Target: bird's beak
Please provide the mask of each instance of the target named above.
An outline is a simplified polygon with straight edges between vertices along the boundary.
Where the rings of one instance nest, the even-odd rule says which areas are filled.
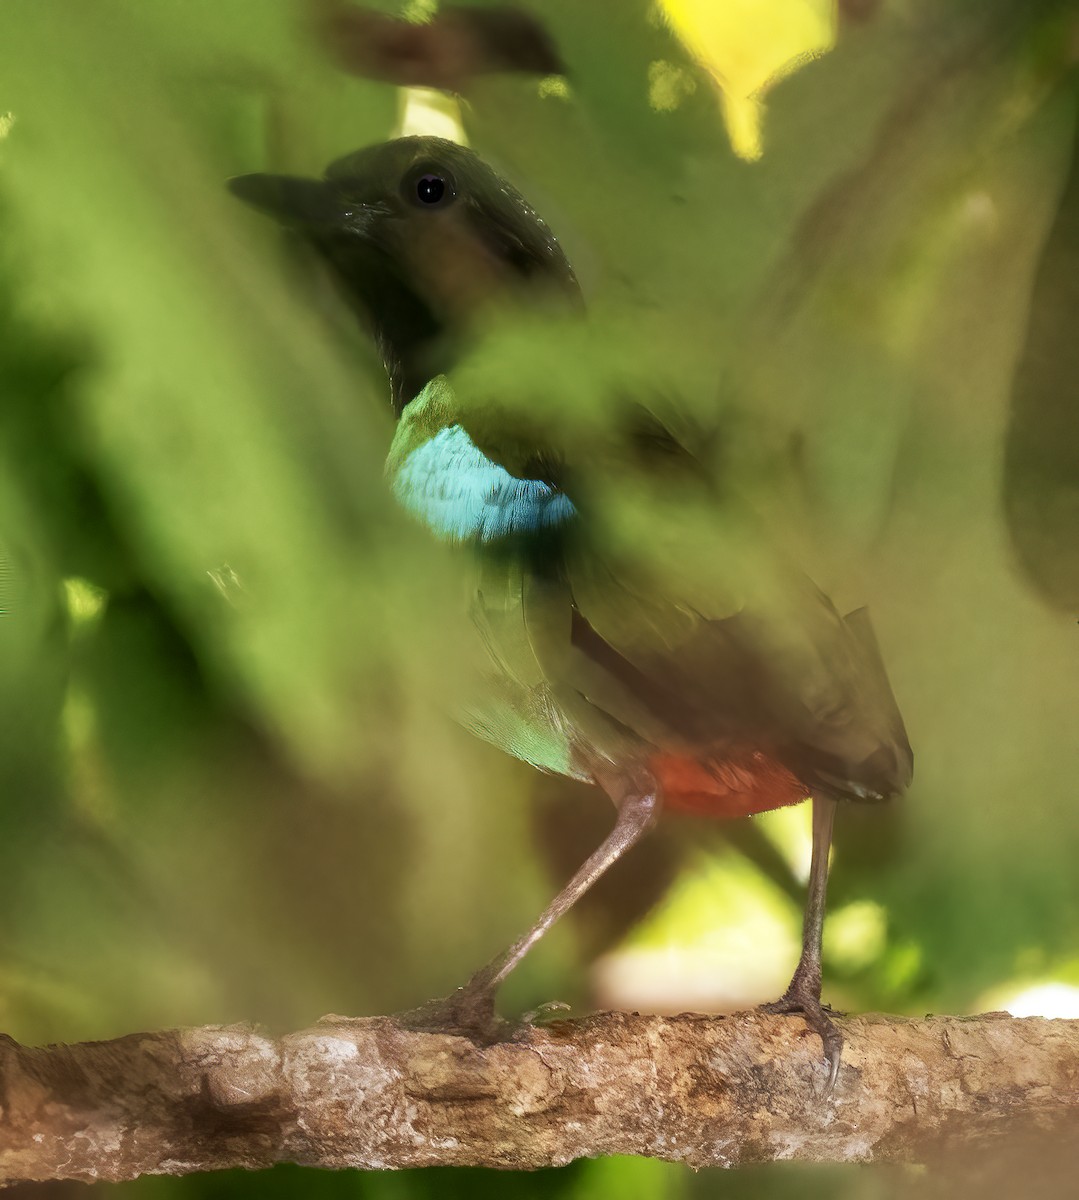
[[[363,205],[348,203],[329,182],[298,177],[263,174],[252,174],[232,178],[228,182],[229,191],[240,199],[284,224],[313,227],[329,227],[355,223],[358,210],[363,210]]]

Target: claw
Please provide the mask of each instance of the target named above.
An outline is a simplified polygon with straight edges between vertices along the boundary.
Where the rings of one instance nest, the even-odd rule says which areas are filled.
[[[827,1100],[833,1097],[840,1069],[844,1040],[841,1033],[828,1014],[832,1010],[809,991],[792,988],[778,1000],[760,1006],[760,1011],[777,1014],[801,1014],[808,1028],[821,1038],[825,1061],[829,1068],[828,1078],[822,1093],[823,1098]]]
[[[512,1025],[495,1014],[495,989],[491,987],[486,971],[480,971],[465,984],[447,996],[431,999],[415,1008],[393,1014],[396,1020],[402,1027],[419,1031],[441,1032],[461,1035],[481,1044],[492,1044],[506,1039],[513,1029]]]

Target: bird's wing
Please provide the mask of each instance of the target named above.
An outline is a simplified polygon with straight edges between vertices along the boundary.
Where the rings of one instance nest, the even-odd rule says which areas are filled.
[[[633,556],[593,544],[569,551],[568,575],[578,617],[574,645],[581,655],[616,678],[634,704],[663,719],[673,741],[719,755],[756,748],[774,756],[807,784],[820,783],[852,795],[889,794],[904,787],[909,771],[909,746],[872,632],[863,611],[844,620],[809,578],[765,542],[746,543],[753,531],[723,529],[721,511],[714,532],[675,552],[679,538],[657,551],[642,534]],[[616,719],[633,721],[627,710],[614,703],[609,708]]]
[[[801,779],[855,795],[889,794],[902,788],[910,771],[910,754],[899,713],[865,613],[844,620],[811,579],[788,545],[781,514],[756,503],[752,492],[685,444],[643,457],[635,434],[631,453],[619,452],[608,462],[594,452],[575,501],[582,513],[580,535],[564,544],[564,565],[575,611],[568,675],[588,688],[597,670],[614,683],[599,701],[611,717],[656,740],[655,723],[661,722],[671,744],[717,753],[753,749],[771,753]],[[570,486],[582,469],[572,461],[566,467]],[[636,715],[644,708],[652,722],[645,732]],[[667,428],[661,440],[679,442]]]

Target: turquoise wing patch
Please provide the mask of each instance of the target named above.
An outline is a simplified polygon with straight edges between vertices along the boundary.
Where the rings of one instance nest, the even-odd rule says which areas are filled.
[[[511,535],[544,531],[569,521],[577,513],[567,495],[545,481],[517,478],[483,454],[460,424],[444,427],[410,452],[395,474],[392,485],[395,497],[406,509],[426,524],[435,534],[447,540],[491,542]]]

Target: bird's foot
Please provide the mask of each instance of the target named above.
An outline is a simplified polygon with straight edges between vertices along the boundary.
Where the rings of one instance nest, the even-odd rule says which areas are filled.
[[[818,988],[810,986],[796,976],[782,997],[775,1001],[761,1005],[759,1011],[777,1014],[801,1014],[808,1028],[820,1037],[823,1045],[825,1061],[829,1064],[829,1075],[823,1094],[826,1099],[832,1096],[837,1082],[844,1043],[843,1036],[829,1015],[832,1011],[829,1006],[822,1004]]]
[[[547,1002],[525,1013],[516,1021],[506,1020],[495,1013],[495,995],[498,987],[492,985],[490,970],[485,968],[478,972],[464,985],[447,996],[431,999],[418,1007],[393,1014],[395,1022],[404,1028],[417,1031],[457,1034],[481,1045],[489,1045],[510,1040],[535,1026],[560,1019],[561,1015],[570,1009],[570,1005],[560,1001]]]
[[[415,1008],[394,1014],[394,1019],[402,1027],[418,1031],[456,1034],[467,1038],[481,1045],[489,1045],[509,1040],[517,1028],[515,1024],[498,1016],[495,1011],[495,999],[497,988],[491,968],[485,967],[475,973],[465,984],[446,996],[431,999]]]

